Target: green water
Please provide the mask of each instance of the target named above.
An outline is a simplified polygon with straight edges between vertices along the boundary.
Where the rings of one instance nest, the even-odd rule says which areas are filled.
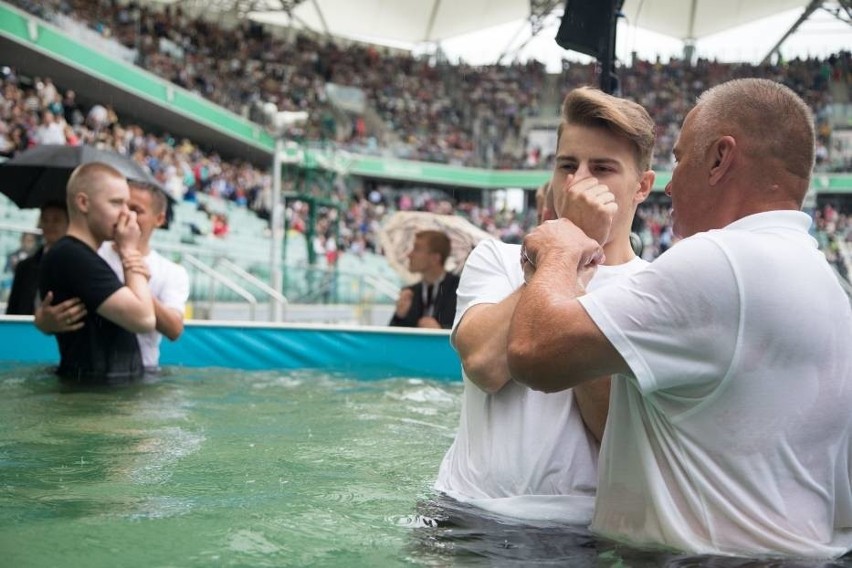
[[[716,567],[852,568],[852,559],[825,563],[703,557],[633,549],[596,539],[581,527],[519,525],[437,497],[429,490],[442,456],[452,441],[460,408],[462,385],[407,377],[368,382],[316,372],[249,372],[178,369],[149,383],[100,391],[66,392],[44,368],[20,367],[0,371],[0,568],[84,567],[333,566],[347,567],[442,566],[559,566],[601,568]]]
[[[313,373],[252,372],[180,370],[153,383],[98,392],[61,392],[54,378],[41,369],[23,368],[0,373],[0,566],[388,566],[418,563],[410,540],[417,502],[428,495],[430,484],[457,425],[461,385],[402,378],[367,383]]]

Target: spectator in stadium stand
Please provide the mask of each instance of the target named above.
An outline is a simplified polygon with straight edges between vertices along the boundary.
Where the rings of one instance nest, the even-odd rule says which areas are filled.
[[[211,230],[212,235],[216,237],[223,238],[229,233],[229,227],[226,215],[219,213],[213,213],[212,217]]]
[[[66,142],[64,119],[58,118],[49,110],[42,110],[42,122],[36,132],[36,142],[40,145],[48,144],[59,145],[64,145]]]
[[[852,306],[808,231],[812,220],[800,210],[809,187],[814,158],[814,121],[806,103],[783,84],[761,78],[728,81],[706,91],[687,115],[674,150],[677,164],[666,190],[673,200],[675,233],[684,238],[639,273],[614,285],[585,293],[582,279],[601,259],[601,246],[565,218],[537,227],[524,240],[530,268],[510,325],[508,365],[514,379],[549,393],[575,387],[602,375],[613,375],[608,422],[600,456],[598,487],[592,531],[637,546],[673,548],[691,553],[741,556],[835,558],[852,550],[852,487],[849,468],[852,431]]]
[[[25,232],[20,234],[19,248],[8,254],[7,257],[4,272],[10,272],[14,273],[19,263],[33,255],[38,248],[38,238],[35,233]]]

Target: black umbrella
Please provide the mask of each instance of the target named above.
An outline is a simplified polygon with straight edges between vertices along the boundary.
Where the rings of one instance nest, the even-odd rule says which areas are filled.
[[[107,164],[117,169],[130,181],[151,185],[163,191],[162,187],[150,172],[129,157],[110,150],[101,149],[90,146],[41,145],[20,153],[0,166],[0,192],[6,195],[20,208],[40,208],[45,202],[65,202],[67,181],[75,168],[81,164],[99,162]],[[167,218],[171,217],[172,198],[166,194],[169,202]]]
[[[65,202],[67,180],[75,168],[81,164],[99,162],[107,164],[115,168],[129,180],[162,188],[153,175],[130,158],[114,151],[101,149],[90,146],[41,145],[20,153],[0,166],[0,191],[7,196],[20,208],[39,208],[45,203],[53,201]]]

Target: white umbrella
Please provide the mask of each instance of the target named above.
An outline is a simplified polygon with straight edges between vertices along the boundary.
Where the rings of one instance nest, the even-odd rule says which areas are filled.
[[[408,271],[408,253],[411,251],[416,233],[427,230],[436,230],[446,233],[450,239],[452,247],[445,266],[446,270],[459,273],[468,255],[481,240],[496,238],[485,231],[477,227],[462,217],[454,215],[442,215],[433,213],[401,211],[393,214],[385,221],[379,234],[379,242],[390,265],[409,283],[413,283],[420,279],[418,275]]]

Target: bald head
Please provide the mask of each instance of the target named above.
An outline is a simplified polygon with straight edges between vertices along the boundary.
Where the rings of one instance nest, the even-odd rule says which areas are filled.
[[[66,196],[69,213],[73,214],[77,209],[75,202],[76,195],[83,193],[91,198],[97,193],[105,188],[109,180],[124,180],[125,178],[118,170],[107,164],[98,162],[92,162],[78,166],[72,173],[68,181],[66,188]]]
[[[694,113],[695,143],[700,146],[697,150],[704,150],[719,137],[728,135],[733,136],[752,160],[755,174],[763,177],[783,174],[790,182],[770,178],[773,182],[790,187],[795,186],[795,192],[801,192],[802,198],[807,190],[814,161],[815,143],[814,120],[809,107],[799,96],[786,86],[770,80],[749,78],[732,80],[709,89],[699,99]]]

